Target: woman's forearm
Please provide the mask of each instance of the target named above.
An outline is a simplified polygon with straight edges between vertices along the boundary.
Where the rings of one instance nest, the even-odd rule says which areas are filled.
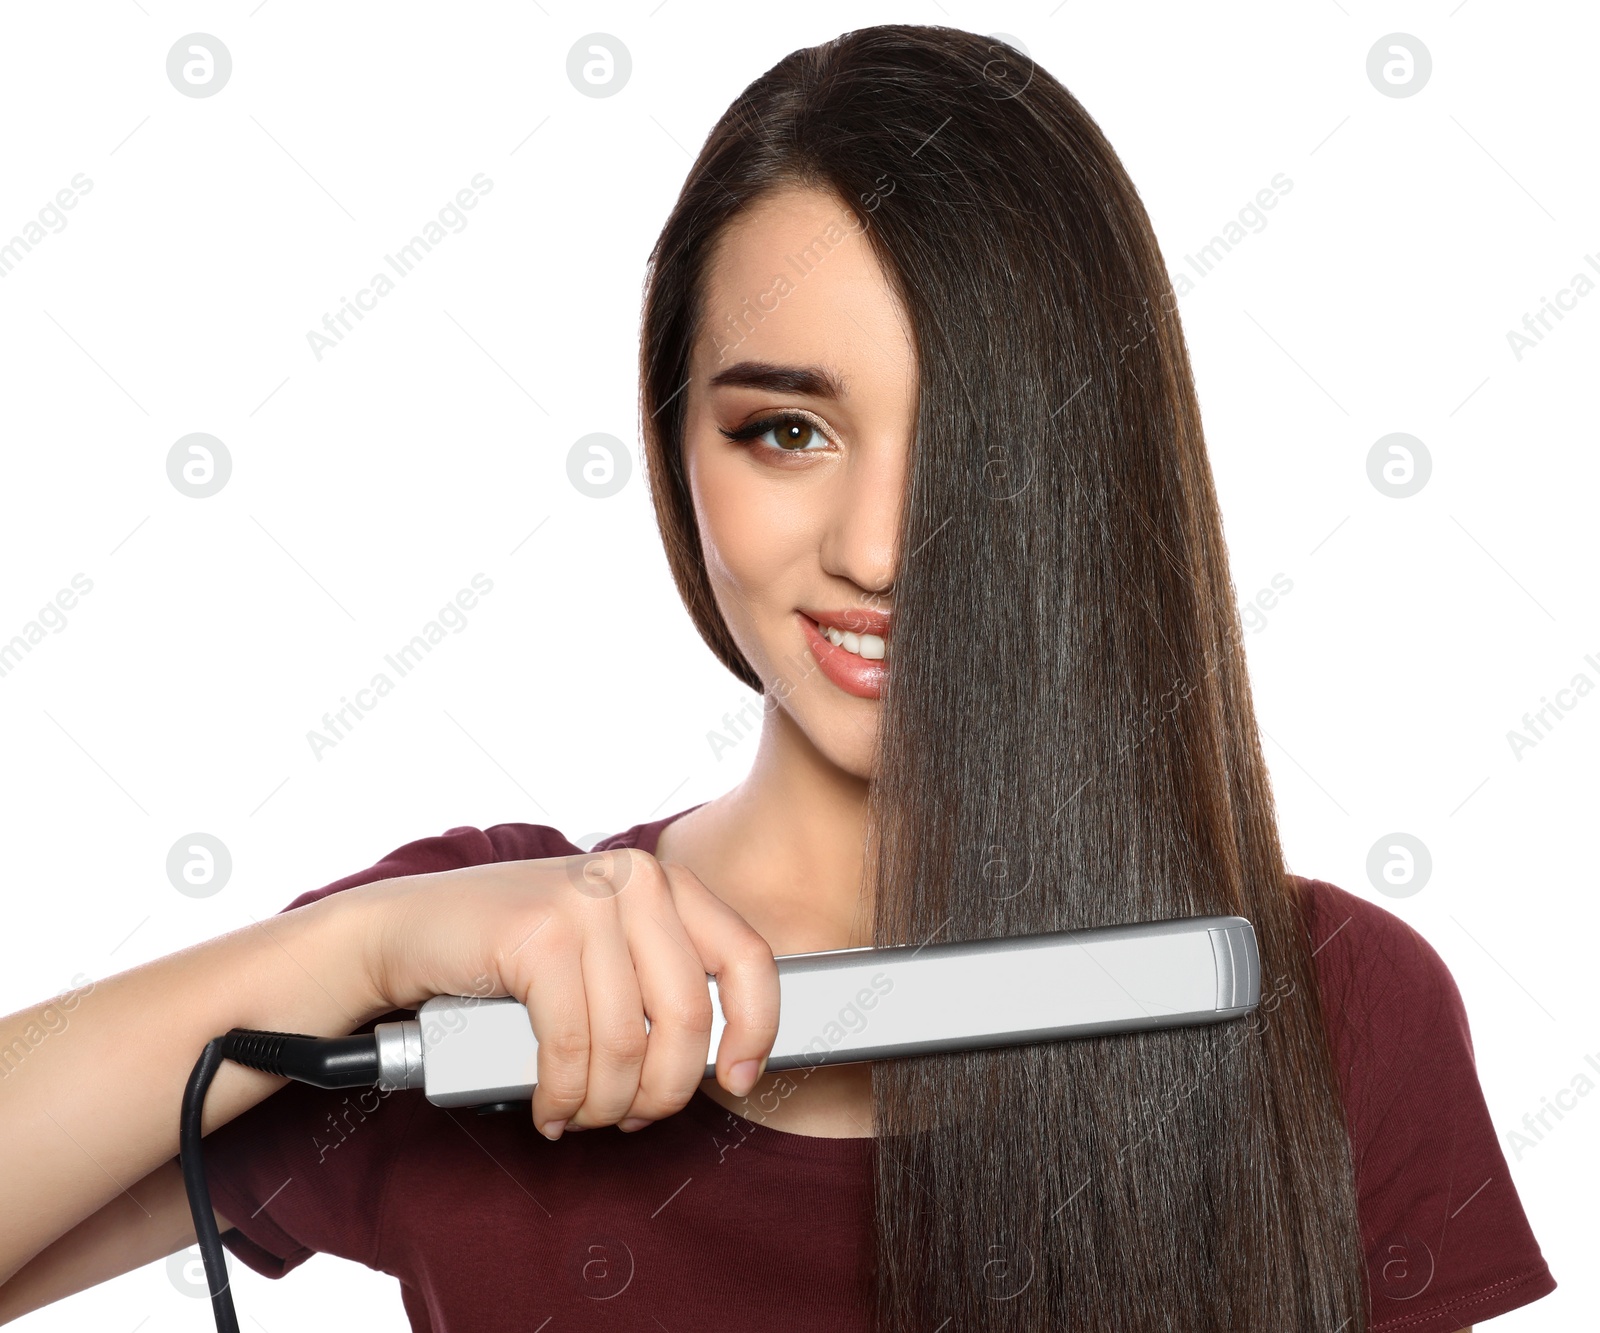
[[[0,1142],[8,1146],[6,1193],[11,1206],[0,1210],[0,1284],[71,1228],[178,1153],[179,1108],[188,1076],[207,1041],[236,1027],[332,1035],[346,1034],[390,1008],[373,982],[368,964],[369,925],[382,900],[382,885],[369,885],[335,895],[108,977],[74,1000],[70,994],[0,1018]],[[286,1080],[224,1061],[206,1098],[203,1129],[209,1133],[283,1086]]]

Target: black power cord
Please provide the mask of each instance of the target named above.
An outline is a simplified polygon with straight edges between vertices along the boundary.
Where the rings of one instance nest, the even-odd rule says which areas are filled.
[[[188,1079],[182,1103],[180,1130],[180,1163],[219,1333],[240,1333],[228,1280],[225,1253],[212,1209],[202,1153],[204,1100],[217,1070],[224,1059],[326,1089],[376,1085],[380,1080],[378,1038],[370,1033],[331,1038],[245,1029],[235,1029],[207,1043]]]

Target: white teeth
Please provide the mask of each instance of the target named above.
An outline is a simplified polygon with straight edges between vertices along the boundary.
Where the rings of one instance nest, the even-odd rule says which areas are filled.
[[[831,643],[868,660],[884,660],[887,654],[885,637],[874,634],[858,634],[854,632],[843,631],[831,626],[818,626]]]

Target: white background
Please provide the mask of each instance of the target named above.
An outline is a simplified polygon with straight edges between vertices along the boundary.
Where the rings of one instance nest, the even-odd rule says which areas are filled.
[[[1534,1147],[1514,1151],[1509,1134],[1600,1059],[1593,995],[1597,689],[1518,759],[1506,734],[1580,672],[1600,686],[1600,624],[1594,599],[1597,291],[1519,359],[1506,335],[1600,256],[1592,75],[1600,25],[1591,6],[1319,1],[1290,5],[727,4],[383,6],[116,3],[8,6],[0,52],[0,241],[22,229],[79,172],[93,188],[0,282],[1,642],[81,573],[94,588],[0,683],[5,896],[0,1012],[249,923],[403,843],[459,824],[550,823],[582,842],[721,794],[746,771],[754,741],[715,757],[707,735],[752,698],[702,645],[675,595],[639,472],[614,499],[587,499],[567,481],[567,451],[584,434],[608,432],[637,454],[636,342],[643,263],[699,142],[739,89],[792,49],[874,22],[941,23],[1016,36],[1099,121],[1142,193],[1174,276],[1280,172],[1294,188],[1181,302],[1241,603],[1282,575],[1291,585],[1246,644],[1291,867],[1376,900],[1420,930],[1449,964],[1469,1011],[1482,1084],[1519,1193],[1560,1288],[1493,1328],[1570,1331],[1593,1321],[1597,1095],[1580,1096]],[[232,1263],[240,1317],[270,1329],[327,1327],[336,1301],[367,1310],[371,1329],[406,1327],[392,1279],[321,1256],[277,1284]],[[23,1330],[210,1328],[210,1312],[153,1265],[19,1321]],[[467,622],[320,760],[306,736],[478,572],[494,582]],[[480,171],[494,183],[467,219],[319,362],[306,337]],[[565,74],[568,49],[594,31],[617,36],[633,55],[628,86],[606,99],[580,96]],[[201,900],[177,893],[165,873],[173,843],[198,830],[222,839],[234,861],[225,889]],[[182,97],[166,79],[168,49],[197,30],[227,44],[234,70],[215,97]],[[220,437],[234,468],[219,494],[194,500],[168,482],[167,451],[191,431]],[[1433,475],[1410,499],[1381,495],[1365,471],[1373,442],[1399,430],[1425,441]],[[1429,48],[1433,75],[1415,97],[1380,96],[1365,73],[1368,49],[1398,31]],[[1397,830],[1427,845],[1432,878],[1410,897],[1386,896],[1367,878],[1368,851]]]

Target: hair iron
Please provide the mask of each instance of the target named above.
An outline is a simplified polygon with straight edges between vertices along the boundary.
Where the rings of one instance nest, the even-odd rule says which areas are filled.
[[[781,1016],[767,1071],[880,1060],[1220,1022],[1252,1013],[1259,1004],[1261,968],[1255,933],[1248,919],[1224,914],[965,942],[842,949],[777,957]],[[223,1058],[326,1089],[372,1086],[388,1091],[419,1088],[435,1106],[495,1112],[526,1106],[537,1082],[537,1041],[525,1006],[511,997],[438,996],[426,1001],[412,1019],[376,1024],[371,1032],[330,1038],[238,1028],[207,1043],[187,1083],[181,1113],[180,1160],[219,1333],[238,1333],[223,1250],[211,1206],[201,1150],[203,1098]],[[725,1023],[714,977],[706,977],[714,1005],[709,1050],[716,1052]]]

